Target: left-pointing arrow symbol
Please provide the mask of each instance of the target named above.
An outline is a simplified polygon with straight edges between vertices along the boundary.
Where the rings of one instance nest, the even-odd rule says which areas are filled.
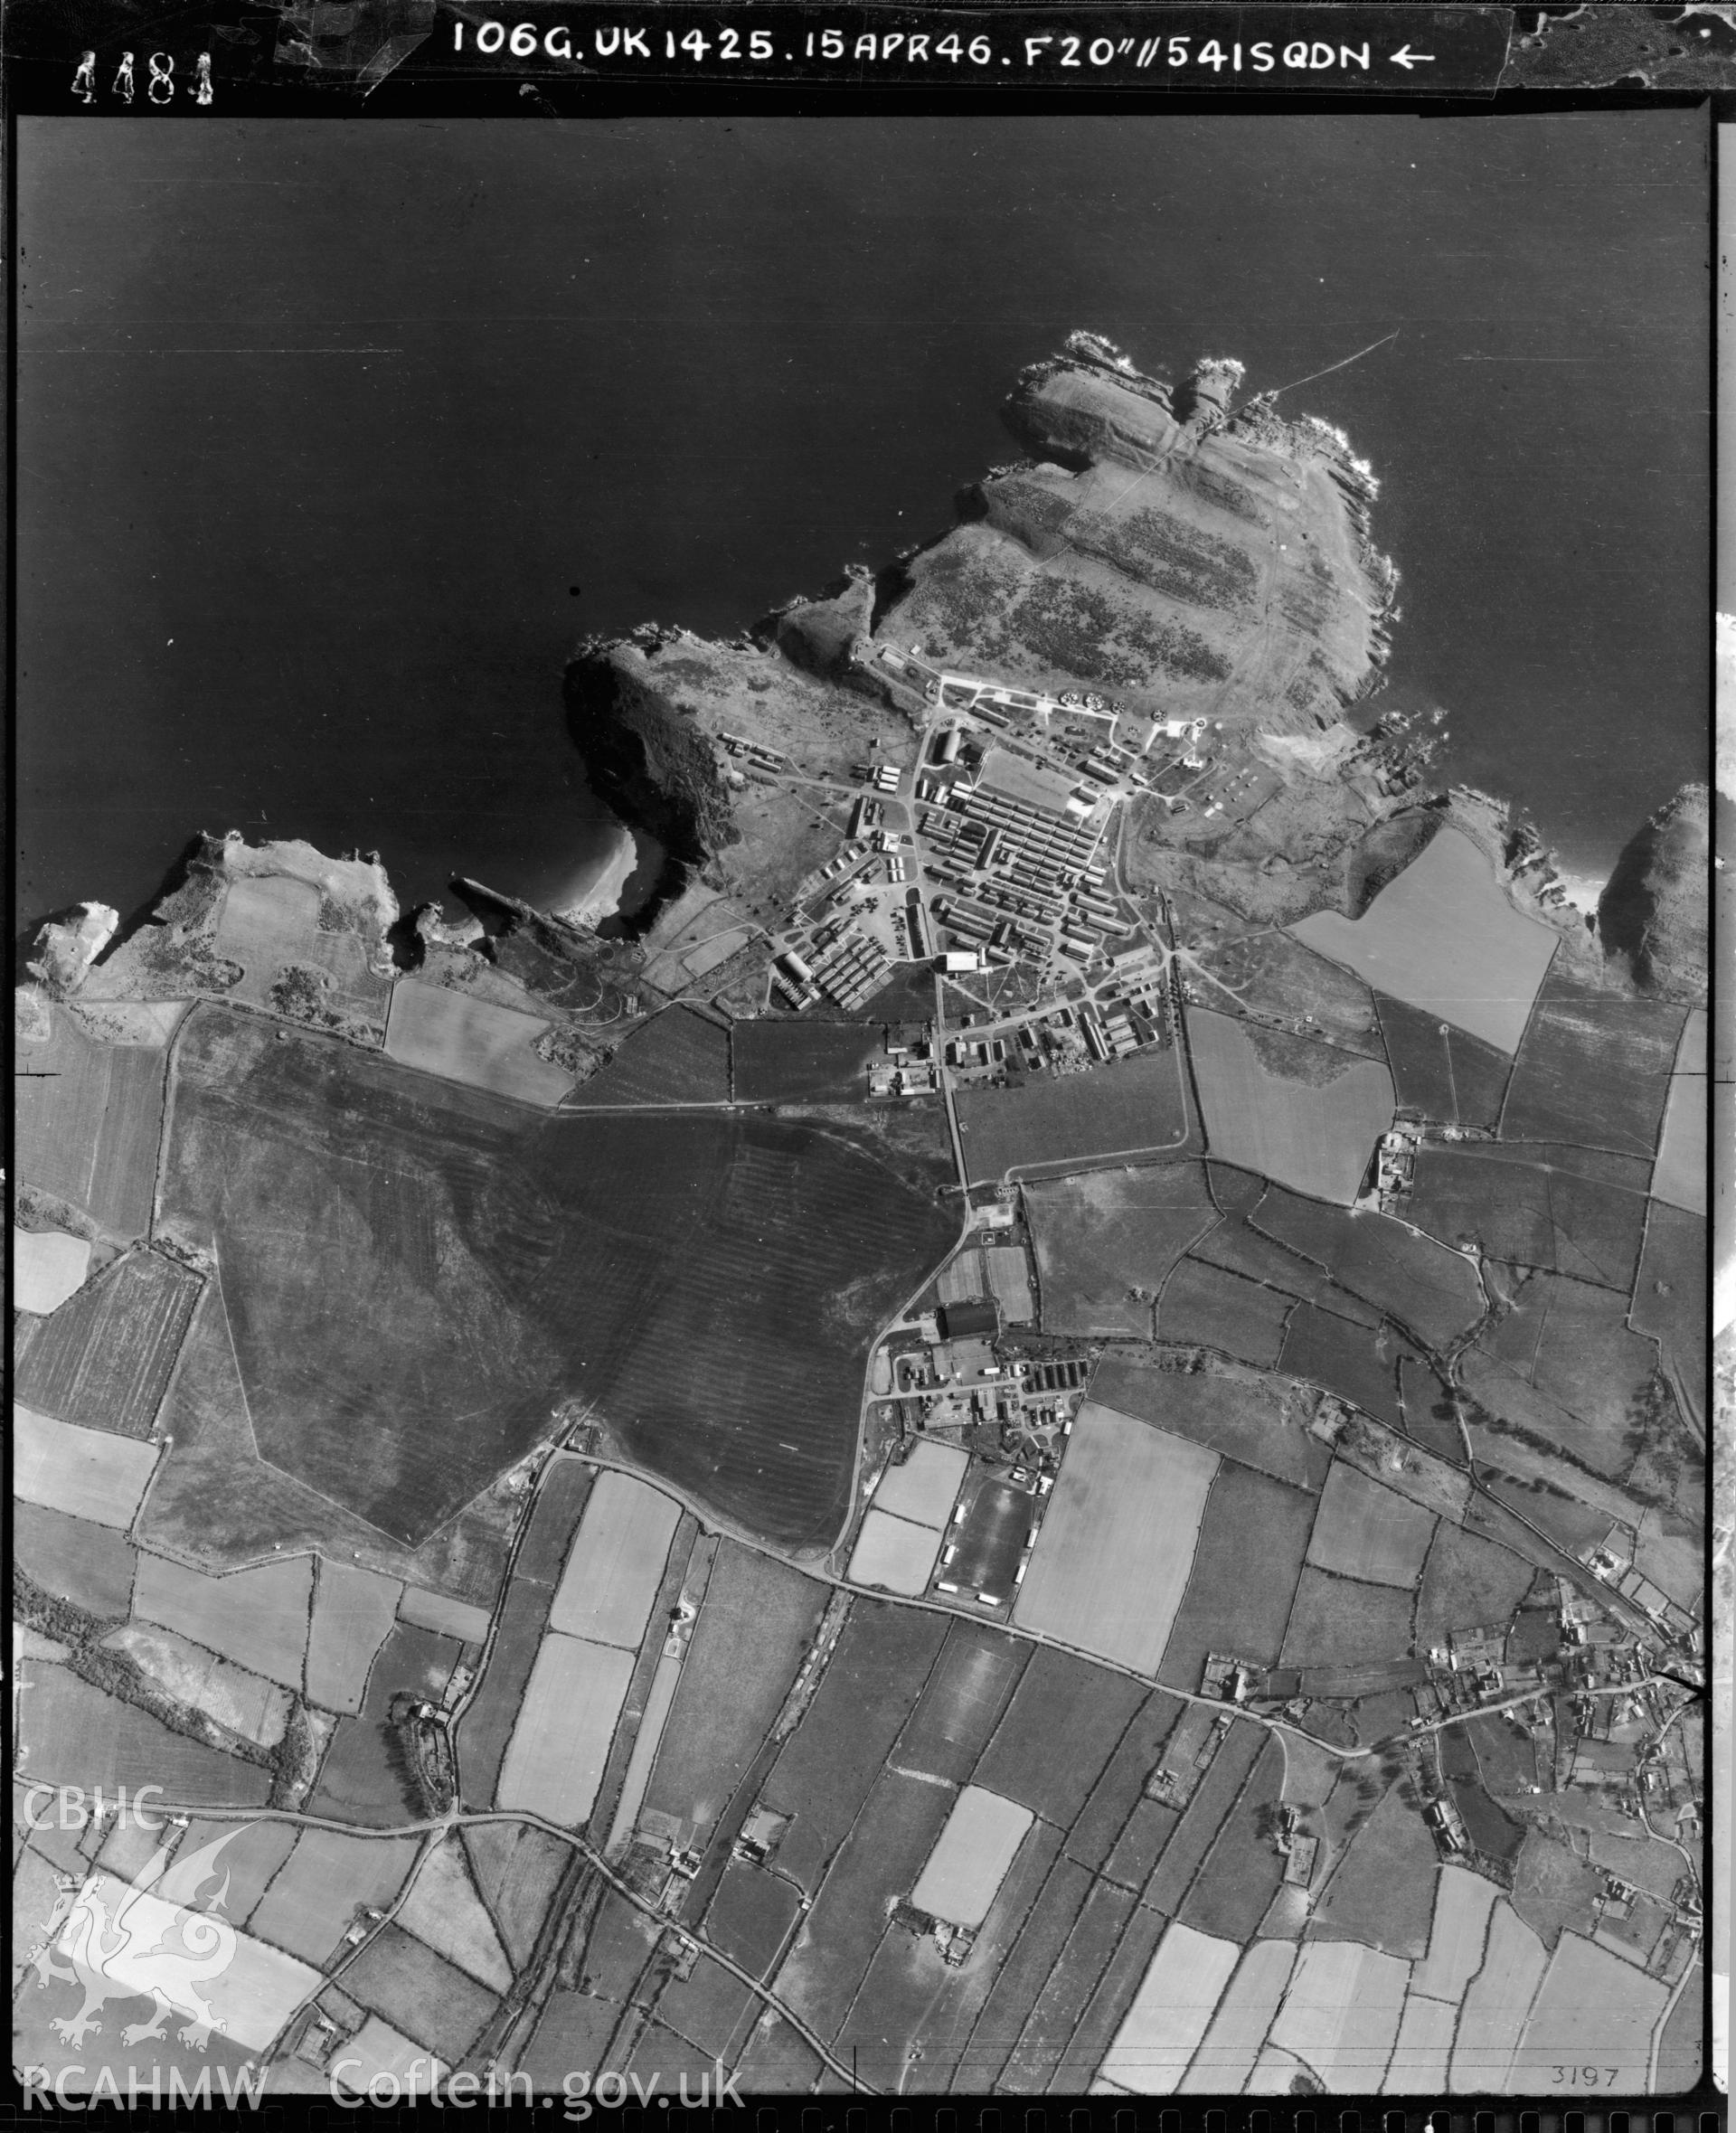
[[[1391,55],[1392,62],[1402,66],[1408,72],[1415,64],[1432,62],[1436,55],[1412,52],[1408,43]]]

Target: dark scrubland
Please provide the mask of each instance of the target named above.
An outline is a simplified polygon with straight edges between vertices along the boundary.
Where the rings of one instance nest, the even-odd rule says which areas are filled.
[[[1136,1713],[1074,1820],[1063,1846],[1066,1855],[1095,1873],[1101,1872],[1143,1793],[1146,1781],[1156,1768],[1183,1706],[1161,1690],[1154,1692]]]
[[[1259,1367],[1270,1368],[1277,1364],[1295,1298],[1206,1262],[1184,1257],[1169,1275],[1159,1301],[1156,1323],[1157,1337],[1165,1342],[1211,1348]]]
[[[1486,1307],[1475,1267],[1467,1259],[1384,1216],[1324,1205],[1274,1187],[1262,1199],[1253,1219],[1259,1229],[1327,1269],[1336,1283],[1367,1300],[1396,1322],[1409,1326],[1429,1346],[1440,1349],[1477,1322]]]
[[[1380,1024],[1399,1106],[1432,1122],[1493,1128],[1497,1120],[1513,1066],[1509,1056],[1484,1040],[1439,1021],[1438,1016],[1382,994],[1377,994]]]
[[[753,1104],[865,1102],[868,1095],[866,1073],[872,1061],[884,1057],[885,1027],[882,1023],[785,1019],[767,1016],[738,1022],[731,1034],[735,1100]]]
[[[401,1731],[395,1715],[406,1703],[438,1700],[461,1655],[458,1640],[400,1622],[391,1631],[373,1662],[361,1713],[340,1719],[321,1766],[318,1782],[307,1803],[309,1813],[382,1828],[429,1812],[408,1760]]]
[[[1512,1620],[1536,1574],[1531,1565],[1501,1546],[1442,1519],[1438,1524],[1420,1583],[1415,1611],[1415,1640],[1420,1650],[1444,1644],[1452,1633],[1479,1628],[1500,1628]]]
[[[1281,1883],[1285,1863],[1273,1842],[1285,1775],[1284,1750],[1277,1737],[1269,1733],[1178,1913],[1181,1921],[1201,1931],[1244,1943],[1252,1938]]]
[[[400,1540],[420,1541],[546,1433],[551,1409],[574,1394],[594,1402],[630,1456],[757,1531],[792,1547],[829,1543],[846,1509],[863,1366],[872,1333],[951,1241],[952,1224],[935,1200],[866,1139],[769,1118],[699,1115],[537,1118],[316,1038],[283,1042],[222,1010],[203,1010],[182,1040],[166,1194],[170,1224],[220,1253],[241,1374],[263,1454]]]
[[[1041,1817],[1063,1827],[1071,1825],[1146,1694],[1138,1684],[1055,1650],[1041,1647],[1033,1651],[1009,1708],[977,1768],[973,1781],[1027,1807]]]
[[[1290,1319],[1279,1365],[1286,1373],[1316,1383],[1381,1420],[1397,1425],[1402,1420],[1398,1374],[1401,1362],[1417,1360],[1415,1353],[1389,1326],[1372,1329],[1349,1324],[1331,1312],[1303,1304]]]
[[[14,1392],[24,1404],[50,1416],[135,1438],[147,1438],[166,1390],[203,1284],[196,1273],[155,1251],[137,1251],[123,1257],[45,1318],[24,1315],[14,1341]]]
[[[1475,1242],[1487,1257],[1560,1273],[1628,1293],[1633,1286],[1646,1217],[1650,1166],[1640,1158],[1556,1144],[1498,1142],[1422,1148],[1418,1155],[1407,1218],[1444,1243]]]
[[[1656,1372],[1657,1352],[1650,1341],[1628,1328],[1625,1298],[1619,1293],[1556,1275],[1533,1273],[1515,1285],[1507,1313],[1480,1335],[1476,1352],[1492,1365],[1466,1378],[1483,1407],[1491,1411],[1490,1428],[1530,1434],[1560,1448],[1573,1461],[1613,1479],[1625,1473],[1634,1456],[1631,1414]]]
[[[1675,1054],[1686,1011],[1612,990],[1601,990],[1553,969],[1543,983],[1518,1052],[1498,1128],[1503,1140],[1569,1141],[1650,1158],[1656,1150]]]
[[[1197,1692],[1205,1656],[1212,1651],[1233,1654],[1266,1666],[1278,1662],[1315,1515],[1315,1497],[1228,1459],[1212,1481],[1188,1585],[1158,1669],[1158,1680],[1176,1689]]]
[[[858,1600],[854,1606],[812,1703],[774,1765],[761,1793],[768,1805],[794,1817],[776,1856],[779,1869],[812,1894],[830,1860],[842,1845],[928,1679],[947,1634],[947,1620],[932,1613]]]
[[[722,1021],[683,1005],[666,1007],[624,1040],[612,1057],[564,1100],[563,1109],[722,1103],[729,1101],[731,1091],[731,1033]]]
[[[1244,1722],[1231,1725],[1223,1737],[1143,1892],[1143,1902],[1171,1915],[1178,1913],[1197,1873],[1269,1738],[1266,1728]]]
[[[123,1534],[109,1527],[15,1499],[12,1507],[13,1560],[15,1567],[42,1590],[70,1601],[96,1618],[124,1619],[129,1613],[137,1551]]]

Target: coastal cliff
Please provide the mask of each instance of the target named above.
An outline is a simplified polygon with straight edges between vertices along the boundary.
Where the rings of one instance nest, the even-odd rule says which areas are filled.
[[[1599,902],[1598,924],[1606,956],[1639,990],[1664,999],[1703,1002],[1707,988],[1711,866],[1711,795],[1706,786],[1687,785],[1646,823],[1625,847]]]

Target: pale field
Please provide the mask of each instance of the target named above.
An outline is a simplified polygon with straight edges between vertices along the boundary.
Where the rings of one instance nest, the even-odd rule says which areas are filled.
[[[1554,1951],[1505,2083],[1507,2093],[1530,2094],[1551,2085],[1552,2068],[1558,2065],[1596,2066],[1600,2088],[1630,2094],[1644,2091],[1648,2081],[1651,2038],[1671,1996],[1662,1981],[1644,1975],[1630,1962],[1572,1932],[1564,1932]]]
[[[910,1598],[924,1593],[939,1552],[940,1535],[937,1527],[918,1524],[872,1507],[865,1515],[850,1558],[847,1575],[853,1583],[879,1587]]]
[[[549,1627],[566,1635],[637,1650],[662,1579],[669,1547],[681,1515],[675,1501],[633,1477],[608,1469],[600,1474],[587,1504],[550,1611]]]
[[[1305,944],[1351,969],[1373,987],[1512,1053],[1516,1052],[1535,997],[1558,943],[1554,930],[1514,910],[1497,886],[1491,863],[1464,834],[1447,827],[1437,834],[1415,861],[1381,891],[1360,920],[1328,911],[1314,912],[1288,930]]]
[[[1099,2069],[1099,2076],[1135,2094],[1166,2095],[1176,2091],[1242,1952],[1235,1943],[1203,1934],[1179,1923],[1171,1923],[1160,1941],[1138,1990]]]
[[[305,1554],[213,1577],[146,1552],[140,1553],[135,1584],[134,1614],[177,1632],[241,1666],[294,1690],[301,1688],[309,1629],[314,1558]]]
[[[911,1905],[940,1920],[975,1930],[982,1923],[1034,1817],[1029,1809],[976,1786],[967,1786],[960,1793],[912,1892]]]
[[[1382,2087],[1382,2093],[1440,2095],[1446,2091],[1451,2050],[1458,2010],[1455,2004],[1422,1996],[1413,1990],[1407,1997],[1394,2048]]]
[[[1186,1017],[1210,1156],[1265,1175],[1302,1194],[1346,1206],[1355,1198],[1375,1145],[1392,1124],[1396,1101],[1390,1072],[1385,1063],[1341,1053],[1349,1063],[1333,1079],[1320,1086],[1272,1074],[1258,1056],[1241,1024],[1233,1017],[1193,1006]]]
[[[1257,1940],[1243,1956],[1181,2085],[1179,2093],[1238,2094],[1251,2074],[1290,1976],[1297,1951],[1287,1940]]]
[[[496,1804],[503,1808],[522,1808],[571,1828],[581,1826],[590,1814],[634,1666],[633,1653],[551,1631],[540,1646],[505,1753],[496,1789]]]
[[[570,1073],[538,1058],[533,1046],[549,1024],[546,1020],[405,977],[394,984],[385,1041],[386,1054],[405,1065],[546,1109],[557,1105],[573,1084]]]
[[[1307,1562],[1340,1574],[1400,1588],[1412,1588],[1420,1576],[1436,1524],[1431,1515],[1408,1498],[1384,1486],[1355,1468],[1335,1459],[1330,1469],[1309,1543]]]
[[[355,1565],[322,1558],[318,1567],[306,1665],[306,1692],[309,1701],[329,1711],[352,1713],[360,1712],[371,1667],[395,1620],[401,1587],[398,1581]]]
[[[1549,1959],[1542,1942],[1502,1899],[1494,1907],[1484,1965],[1465,1994],[1449,2068],[1448,2091],[1455,2093],[1503,2092],[1530,2006]]]
[[[1074,1647],[1155,1675],[1184,1592],[1209,1488],[1220,1463],[1216,1455],[1177,1437],[1088,1402],[1079,1411],[1014,1613],[1018,1623]]]
[[[1376,2091],[1391,2057],[1401,2015],[1410,1965],[1354,1941],[1314,1942],[1305,1945],[1283,2006],[1271,2030],[1271,2043],[1305,2062],[1331,2092],[1354,2094]]]
[[[946,1524],[968,1464],[967,1456],[961,1448],[935,1442],[919,1441],[907,1462],[901,1466],[889,1465],[883,1471],[874,1491],[873,1504],[878,1510],[939,1530]]]
[[[1651,1188],[1654,1194],[1685,1211],[1704,1215],[1707,1212],[1708,1138],[1707,1020],[1704,1009],[1694,1009],[1687,1015],[1675,1063]]]
[[[1482,1965],[1491,1912],[1497,1892],[1491,1882],[1465,1869],[1448,1865],[1439,1871],[1430,1934],[1425,1957],[1415,1968],[1411,1987],[1416,1993],[1458,2004]]]
[[[121,1530],[130,1527],[156,1463],[158,1446],[56,1420],[15,1404],[13,1410],[14,1487],[24,1501]]]
[[[396,1923],[482,1983],[502,1993],[511,1988],[512,1969],[491,1918],[476,1889],[460,1844],[453,1835],[429,1854],[396,1914]]]
[[[49,1316],[80,1288],[88,1272],[91,1252],[90,1241],[60,1231],[27,1232],[13,1227],[14,1307],[38,1316]]]

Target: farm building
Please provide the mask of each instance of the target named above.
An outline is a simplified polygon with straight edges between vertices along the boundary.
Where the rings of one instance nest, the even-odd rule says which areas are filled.
[[[998,1314],[993,1301],[962,1301],[942,1306],[938,1314],[939,1331],[947,1340],[976,1337],[993,1337],[999,1330]]]

